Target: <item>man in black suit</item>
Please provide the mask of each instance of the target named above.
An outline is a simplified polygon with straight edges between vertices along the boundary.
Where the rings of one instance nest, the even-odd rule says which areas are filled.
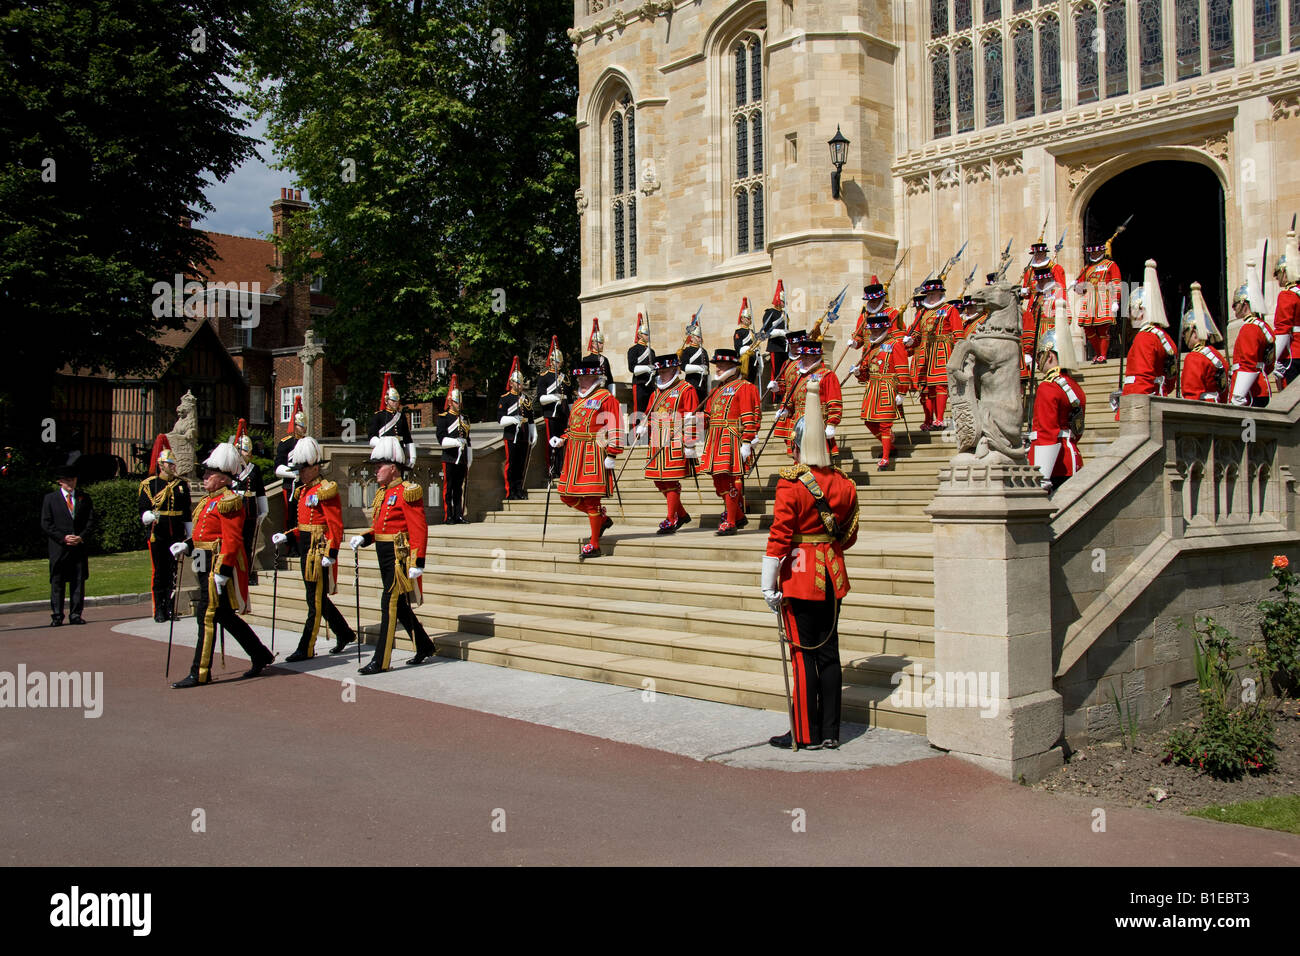
[[[82,616],[85,582],[88,575],[88,540],[95,518],[92,500],[83,492],[77,492],[76,468],[66,465],[56,472],[60,488],[44,496],[41,513],[41,528],[47,538],[50,566],[52,627],[63,625],[65,582],[70,588],[70,624],[86,624]]]

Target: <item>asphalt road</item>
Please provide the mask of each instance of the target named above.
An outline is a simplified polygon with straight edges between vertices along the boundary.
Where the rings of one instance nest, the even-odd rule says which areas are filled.
[[[1105,831],[1096,832],[1095,802],[1027,790],[954,758],[943,757],[863,770],[830,773],[743,769],[683,757],[587,735],[361,687],[345,702],[337,682],[271,668],[257,679],[238,679],[247,665],[233,658],[212,686],[175,692],[163,682],[163,648],[152,640],[113,633],[110,626],[140,616],[142,607],[89,608],[87,626],[50,629],[46,613],[0,615],[0,673],[75,671],[103,673],[103,716],[87,719],[79,709],[0,708],[0,860],[9,865],[565,865],[569,864],[670,865],[1298,865],[1300,836],[1105,805]],[[186,673],[190,652],[181,647],[171,663],[173,680]]]

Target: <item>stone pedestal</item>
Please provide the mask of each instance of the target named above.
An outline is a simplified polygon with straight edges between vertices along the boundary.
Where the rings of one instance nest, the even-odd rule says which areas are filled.
[[[314,329],[306,329],[304,347],[296,353],[303,365],[303,408],[305,419],[306,434],[313,435],[319,421],[323,398],[323,381],[313,377],[313,365],[326,354],[324,347],[315,341]]]
[[[928,735],[932,744],[1011,779],[1037,780],[1062,763],[1063,701],[1053,688],[1049,557],[1051,504],[1039,484],[1039,471],[1029,466],[1005,462],[981,463],[971,455],[959,455],[942,471],[939,492],[927,510],[934,522],[935,654],[933,684],[925,690]]]

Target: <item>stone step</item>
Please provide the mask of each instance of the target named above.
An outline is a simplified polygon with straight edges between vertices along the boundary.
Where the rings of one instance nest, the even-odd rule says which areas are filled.
[[[615,521],[614,530],[623,533],[640,533],[654,535],[658,524],[665,517],[662,508],[656,509],[627,507],[621,510],[617,503],[607,500],[604,504],[610,517]],[[894,532],[923,533],[930,529],[930,519],[918,510],[918,514],[879,514],[871,516],[872,531],[883,530]],[[590,524],[586,515],[563,506],[557,508],[553,503],[548,521],[548,538],[553,528],[557,534],[567,533],[559,530],[564,527],[571,538],[575,529],[587,529]],[[512,512],[494,512],[484,516],[484,523],[494,525],[540,524],[543,516],[542,508],[533,510]],[[692,511],[690,502],[683,502],[693,520],[687,527],[703,528],[705,533],[713,533],[723,516],[721,511]],[[751,516],[749,531],[755,528],[766,529],[772,520],[770,515]]]

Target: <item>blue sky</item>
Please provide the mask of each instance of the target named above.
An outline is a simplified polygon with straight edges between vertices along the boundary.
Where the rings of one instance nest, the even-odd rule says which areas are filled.
[[[270,204],[280,196],[280,188],[292,186],[295,178],[291,170],[272,170],[269,164],[275,161],[271,146],[266,140],[266,126],[262,120],[254,120],[244,133],[262,141],[258,148],[258,158],[247,161],[225,181],[212,184],[206,191],[206,196],[216,209],[209,217],[194,222],[194,226],[208,231],[253,237],[266,237],[271,229]],[[304,190],[303,199],[309,198]]]

